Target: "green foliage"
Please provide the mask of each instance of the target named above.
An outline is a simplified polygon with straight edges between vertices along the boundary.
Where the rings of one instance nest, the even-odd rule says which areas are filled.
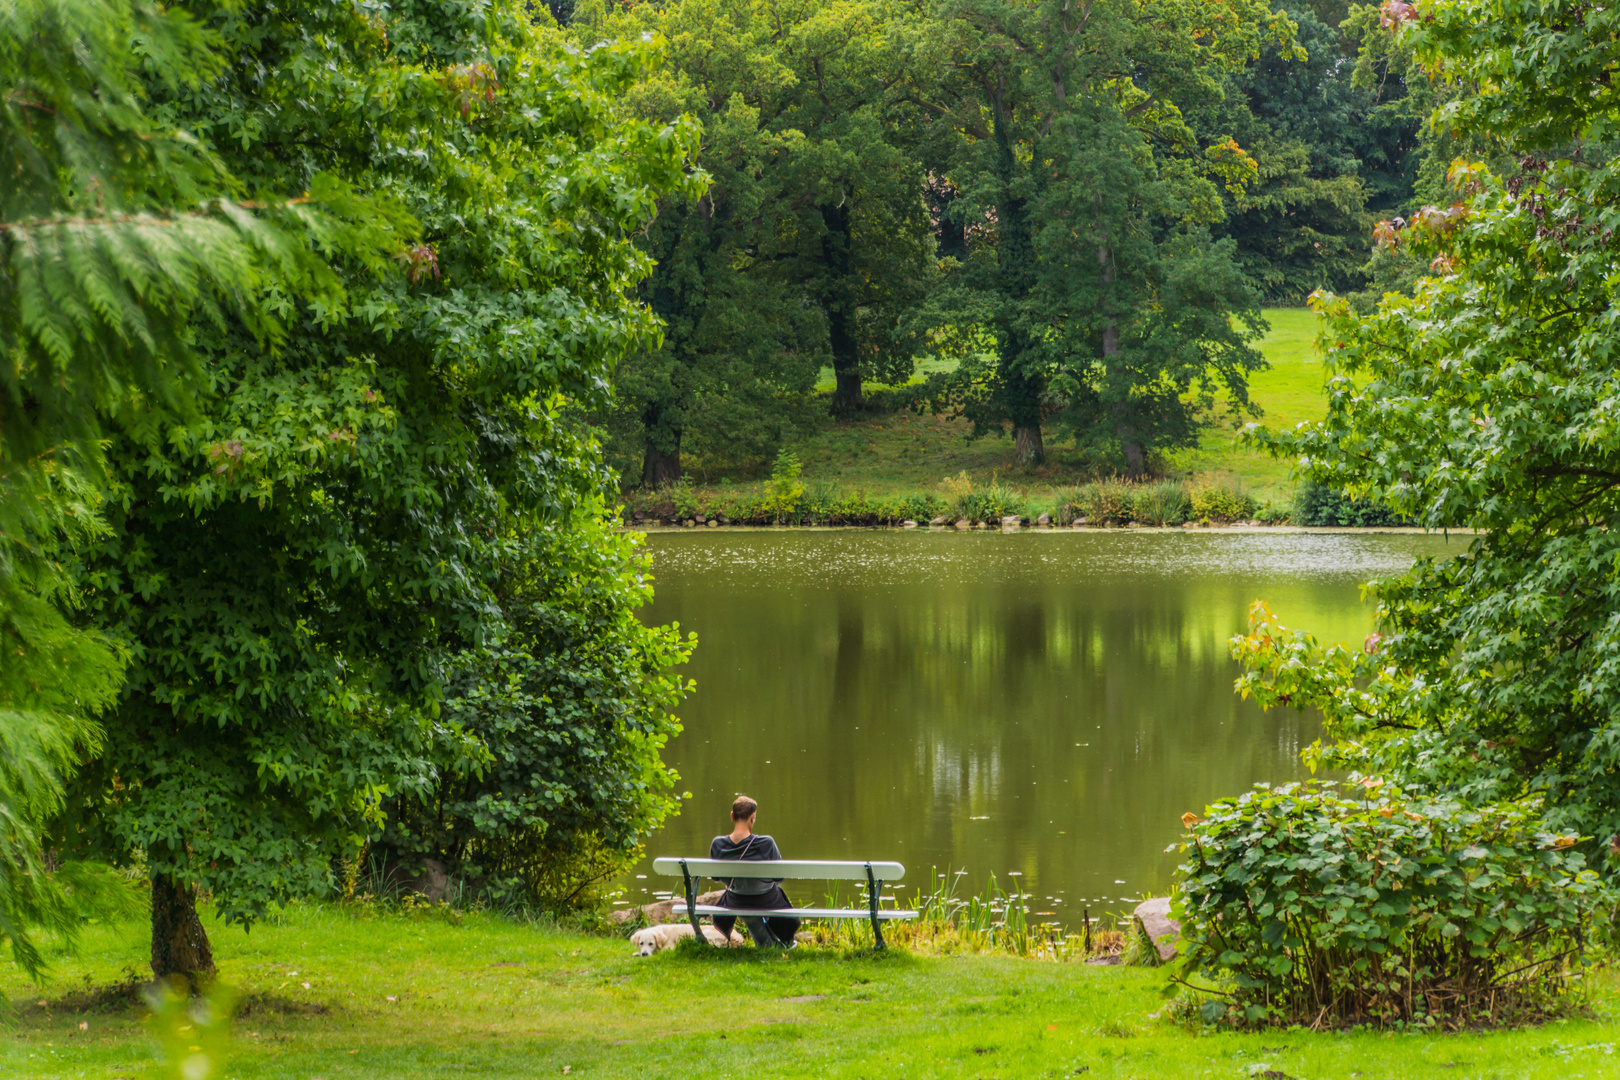
[[[947,216],[962,226],[964,254],[953,321],[970,337],[987,336],[992,344],[984,356],[964,345],[968,360],[952,375],[938,379],[938,403],[972,419],[976,434],[1012,429],[1021,465],[1044,460],[1043,426],[1053,421],[1089,449],[1121,461],[1132,479],[1142,477],[1151,447],[1187,445],[1195,436],[1195,412],[1221,394],[1246,407],[1246,375],[1264,364],[1249,344],[1261,331],[1256,297],[1234,260],[1235,245],[1210,238],[1209,227],[1223,216],[1221,191],[1252,181],[1256,165],[1230,138],[1201,144],[1183,113],[1219,95],[1218,84],[1267,44],[1291,45],[1292,25],[1260,3],[1101,3],[1079,12],[1046,0],[964,0],[943,9],[938,81],[925,90],[962,138],[943,171],[955,191]]]
[[[831,363],[840,382],[833,407],[842,414],[860,410],[863,377],[904,383],[922,343],[918,309],[935,274],[928,222],[920,196],[924,173],[891,118],[901,101],[910,51],[900,46],[913,9],[883,0],[797,0],[775,3],[686,0],[581,8],[570,29],[582,44],[656,34],[668,40],[671,64],[630,89],[624,111],[663,122],[688,113],[703,123],[704,141],[697,158],[709,188],[665,202],[642,243],[658,264],[642,291],[668,329],[661,346],[636,352],[617,374],[615,407],[597,417],[609,431],[615,465],[647,486],[662,484],[683,472],[682,454],[722,451],[730,458],[767,459],[786,435],[809,421],[810,396],[820,366]]]
[[[976,485],[964,470],[957,477],[947,477],[942,481],[950,513],[959,519],[964,518],[971,522],[999,523],[1003,517],[1022,512],[1022,498],[1010,488],[1001,484],[994,475],[988,485]]]
[[[227,921],[248,923],[275,902],[332,889],[334,860],[379,833],[389,800],[416,795],[503,752],[445,715],[448,682],[468,670],[533,673],[514,648],[545,666],[543,624],[504,588],[533,580],[535,551],[606,542],[593,519],[605,481],[594,447],[558,423],[563,397],[601,406],[614,362],[656,335],[653,316],[627,295],[650,267],[629,239],[652,218],[657,199],[685,189],[691,125],[651,125],[615,116],[615,100],[658,59],[647,42],[573,51],[519,5],[437,0],[381,14],[310,0],[275,12],[192,6],[217,32],[224,64],[205,88],[170,93],[164,105],[253,189],[298,190],[327,172],[395,230],[397,258],[378,262],[348,241],[327,251],[344,290],[337,305],[269,297],[286,330],[279,351],[260,350],[238,324],[199,328],[196,348],[215,393],[194,418],[114,441],[113,531],[78,566],[89,616],[142,657],[107,727],[104,754],[79,780],[63,840],[125,858],[141,851],[153,875],[209,891]],[[608,576],[572,586],[628,600],[619,556],[578,554],[577,571]],[[629,735],[642,782],[660,789],[655,743]],[[667,658],[654,630],[638,641],[618,608],[619,645]]]
[[[1143,485],[1136,489],[1131,498],[1131,515],[1133,519],[1144,524],[1162,527],[1181,524],[1187,518],[1191,503],[1187,487],[1179,482],[1162,481],[1157,483]]]
[[[137,0],[21,0],[0,10],[0,211],[0,657],[0,932],[20,964],[37,979],[45,964],[28,931],[40,927],[70,939],[84,917],[138,906],[131,884],[90,863],[72,862],[51,872],[40,850],[80,759],[99,750],[103,733],[92,717],[116,699],[131,649],[78,622],[82,585],[63,570],[109,534],[101,518],[102,439],[107,427],[131,431],[163,416],[190,416],[202,380],[189,346],[192,327],[234,321],[252,342],[272,343],[280,338],[275,308],[257,303],[267,288],[321,296],[334,284],[309,242],[346,229],[320,203],[330,184],[300,200],[241,201],[241,187],[216,158],[150,101],[151,91],[189,92],[220,71],[207,34],[186,14]]]
[[[183,982],[158,981],[146,995],[152,1012],[145,1023],[161,1046],[166,1074],[174,1080],[212,1080],[223,1075],[230,1052],[230,1036],[236,996],[226,987],[215,983],[205,994],[193,995]]]
[[[798,513],[806,489],[801,479],[802,464],[796,455],[784,449],[778,452],[770,478],[765,485],[765,499],[774,522],[780,524]]]
[[[1333,488],[1305,481],[1297,489],[1294,510],[1296,523],[1306,526],[1357,527],[1390,526],[1410,524],[1384,505],[1369,499],[1354,499]]]
[[[1191,837],[1175,847],[1181,855],[1176,913],[1181,922],[1177,975],[1211,978],[1222,996],[1202,1005],[1204,1021],[1250,1024],[1466,1026],[1535,1020],[1568,1005],[1563,996],[1579,985],[1585,954],[1605,925],[1613,897],[1573,848],[1577,837],[1541,832],[1536,800],[1467,807],[1453,800],[1414,799],[1391,785],[1368,779],[1359,798],[1339,797],[1328,784],[1266,786],[1210,806],[1202,820],[1188,814]]]
[[[228,315],[261,337],[277,337],[274,309],[255,303],[256,294],[279,274],[295,289],[311,274],[333,284],[307,245],[285,235],[256,211],[313,221],[304,202],[246,206],[235,200],[242,187],[216,156],[150,104],[149,92],[188,92],[219,73],[220,59],[209,50],[210,36],[188,14],[138,0],[19,0],[0,10],[0,173],[9,178],[0,192],[0,434],[7,462],[22,462],[66,444],[76,446],[91,466],[101,420],[110,416],[129,424],[154,407],[187,412],[199,373],[186,344],[192,319],[219,325]]]
[[[1251,672],[1243,686],[1262,700],[1322,709],[1328,737],[1319,758],[1485,802],[1541,795],[1550,829],[1598,838],[1589,853],[1620,832],[1620,594],[1617,590],[1620,446],[1613,420],[1616,255],[1609,224],[1620,210],[1620,161],[1576,147],[1609,146],[1620,123],[1620,104],[1591,81],[1609,48],[1608,18],[1568,3],[1537,7],[1452,0],[1422,10],[1393,9],[1390,29],[1418,72],[1431,74],[1460,93],[1436,119],[1463,139],[1490,140],[1505,152],[1487,162],[1456,161],[1445,199],[1381,230],[1380,242],[1427,269],[1411,296],[1389,295],[1365,318],[1340,298],[1321,297],[1331,402],[1325,421],[1261,439],[1279,455],[1302,462],[1304,479],[1372,501],[1425,527],[1479,530],[1467,552],[1445,562],[1426,561],[1374,584],[1379,633],[1362,652],[1342,651],[1264,624],[1239,648]]]
[[[670,671],[692,648],[670,628],[647,630],[636,618],[635,609],[649,597],[649,560],[635,551],[635,538],[615,534],[604,520],[593,516],[568,533],[545,530],[511,540],[523,553],[496,589],[507,598],[508,628],[502,641],[459,657],[447,680],[442,720],[477,740],[487,754],[446,762],[427,794],[394,799],[373,856],[406,865],[429,857],[449,859],[447,868],[477,897],[561,911],[595,907],[603,881],[622,871],[648,835],[674,810],[673,773],[659,766],[661,748],[679,729],[670,712],[686,689]]]
[[[1194,519],[1225,522],[1247,520],[1254,515],[1257,505],[1254,499],[1235,478],[1220,476],[1204,478],[1193,484],[1189,493],[1190,514]]]
[[[1121,478],[1112,477],[1080,487],[1074,503],[1088,524],[1125,523],[1133,519],[1133,502],[1131,485]]]

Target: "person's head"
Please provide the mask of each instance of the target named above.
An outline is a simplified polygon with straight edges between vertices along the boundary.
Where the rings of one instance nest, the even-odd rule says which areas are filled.
[[[752,829],[757,811],[757,802],[752,798],[745,795],[739,795],[734,801],[731,811],[731,818],[735,824],[745,824]]]

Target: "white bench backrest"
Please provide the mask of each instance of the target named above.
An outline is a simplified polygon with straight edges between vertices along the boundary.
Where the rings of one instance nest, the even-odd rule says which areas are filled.
[[[753,878],[835,880],[852,880],[865,881],[868,865],[876,879],[887,883],[902,880],[905,871],[903,865],[897,862],[820,861],[796,860],[722,860],[703,858],[684,859],[687,871],[696,876],[732,878]],[[654,859],[654,871],[660,875],[682,876],[682,859],[668,857]]]

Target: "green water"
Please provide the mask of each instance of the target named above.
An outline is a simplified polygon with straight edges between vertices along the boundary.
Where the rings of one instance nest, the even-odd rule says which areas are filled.
[[[626,901],[643,902],[672,884],[650,871],[653,855],[705,855],[712,836],[729,829],[728,806],[740,791],[760,800],[759,830],[775,836],[786,858],[891,859],[906,863],[909,890],[926,887],[929,873],[964,871],[963,885],[1018,884],[1057,922],[1165,891],[1175,862],[1162,850],[1179,835],[1181,814],[1256,783],[1304,776],[1297,754],[1318,735],[1317,721],[1293,711],[1264,714],[1235,696],[1227,639],[1244,629],[1248,604],[1265,598],[1282,621],[1330,640],[1360,642],[1372,625],[1358,586],[1379,573],[1406,568],[1417,555],[1457,553],[1465,541],[1415,535],[1140,532],[768,531],[694,530],[651,534],[657,597],[646,617],[697,632],[700,644],[686,672],[699,688],[680,710],[685,729],[666,752],[691,800],[648,844],[648,859],[624,880]]]

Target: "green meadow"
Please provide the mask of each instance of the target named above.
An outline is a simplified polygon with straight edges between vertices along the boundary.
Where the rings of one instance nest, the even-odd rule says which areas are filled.
[[[802,948],[788,955],[684,949],[636,958],[625,939],[527,925],[493,916],[296,905],[246,933],[211,923],[221,981],[237,994],[237,1019],[223,1059],[207,1076],[245,1080],[337,1080],[478,1077],[706,1077],[973,1078],[1070,1077],[1367,1078],[1593,1078],[1620,1075],[1620,1029],[1610,1018],[1618,986],[1606,973],[1591,988],[1593,1017],[1494,1033],[1316,1033],[1295,1029],[1236,1034],[1194,1030],[1164,1018],[1163,977],[1156,969],[1091,966],[983,955],[926,956]],[[148,1080],[182,1075],[161,1054],[129,984],[146,964],[144,925],[92,929],[76,956],[57,958],[51,985],[33,989],[12,969],[4,992],[18,1005],[0,1050],[0,1076]]]
[[[1018,469],[1010,436],[969,439],[970,424],[950,417],[902,412],[846,421],[822,419],[814,431],[787,444],[804,461],[804,478],[883,496],[939,487],[942,478],[966,471],[973,479],[987,481],[993,476],[1021,488],[1038,489],[1094,478],[1098,468],[1049,432],[1047,464],[1032,470]],[[1251,377],[1249,392],[1267,426],[1282,428],[1323,417],[1326,408],[1321,357],[1315,346],[1318,316],[1303,308],[1277,308],[1264,311],[1270,330],[1258,346],[1270,366]],[[1219,472],[1237,477],[1263,502],[1286,503],[1293,497],[1290,464],[1243,446],[1237,432],[1251,417],[1222,408],[1210,417],[1198,445],[1164,454],[1163,471],[1175,477]],[[727,470],[694,460],[689,470],[695,484],[714,485],[724,476],[737,479]],[[823,372],[821,391],[831,392],[832,376],[829,368]],[[922,364],[923,374],[941,365],[932,361]]]

